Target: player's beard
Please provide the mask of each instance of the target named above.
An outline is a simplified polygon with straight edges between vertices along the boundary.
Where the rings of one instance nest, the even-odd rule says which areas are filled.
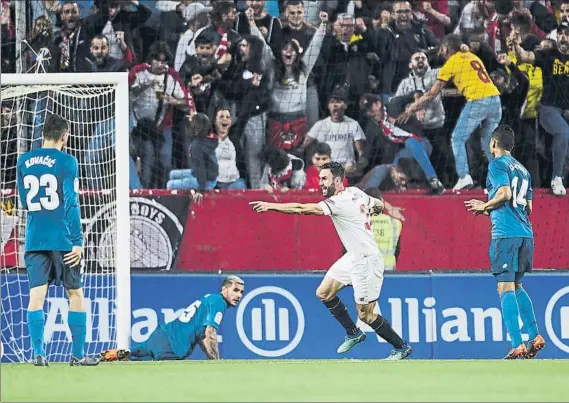
[[[326,188],[325,193],[323,188],[323,193],[324,197],[328,198],[334,195],[336,191],[335,184],[332,184]]]

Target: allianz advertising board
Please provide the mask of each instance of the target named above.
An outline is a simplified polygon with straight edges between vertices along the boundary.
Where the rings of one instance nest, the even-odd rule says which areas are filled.
[[[385,277],[378,310],[390,321],[394,329],[412,345],[414,359],[482,359],[501,358],[510,346],[502,317],[494,279],[488,274],[457,274],[401,275],[393,274]],[[239,306],[226,311],[219,334],[221,356],[225,359],[329,359],[340,358],[335,351],[346,333],[317,298],[315,292],[322,275],[305,275],[242,275],[245,282],[245,295]],[[132,298],[131,337],[134,342],[143,342],[160,323],[172,320],[196,299],[219,290],[224,275],[133,275],[131,283]],[[540,332],[546,338],[547,346],[540,354],[539,358],[569,358],[569,273],[531,274],[525,279],[524,286],[532,298]],[[2,277],[2,329],[3,361],[13,361],[29,350],[25,312],[27,301],[27,286],[11,275]],[[97,276],[97,280],[86,278],[90,308],[91,324],[87,338],[89,354],[112,346],[116,329],[113,298],[113,279]],[[71,350],[69,329],[67,325],[67,302],[60,293],[58,297],[52,290],[48,298],[45,338],[55,359],[67,360]],[[346,357],[360,359],[384,358],[389,354],[390,346],[376,336],[368,326],[358,323],[368,334],[367,340],[350,351]],[[356,314],[352,290],[348,288],[339,293],[354,318]],[[203,359],[205,355],[197,348],[189,359]],[[13,352],[23,344],[24,352]],[[524,341],[529,338],[523,333]]]

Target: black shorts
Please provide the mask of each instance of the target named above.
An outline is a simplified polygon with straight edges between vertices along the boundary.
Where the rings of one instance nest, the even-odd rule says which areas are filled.
[[[25,253],[24,257],[27,270],[30,288],[41,286],[47,284],[63,285],[67,289],[73,290],[82,288],[81,273],[81,264],[72,267],[64,263],[64,256],[69,252],[57,251],[32,251]]]

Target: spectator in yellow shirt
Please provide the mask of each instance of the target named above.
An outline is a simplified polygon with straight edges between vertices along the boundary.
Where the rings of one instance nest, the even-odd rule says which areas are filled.
[[[489,149],[489,138],[501,121],[501,105],[498,90],[493,83],[481,60],[475,55],[464,48],[460,35],[451,34],[446,37],[440,49],[440,55],[447,60],[439,72],[437,80],[430,90],[409,106],[403,114],[399,117],[397,121],[405,121],[440,93],[447,83],[451,80],[467,101],[461,113],[451,137],[452,146],[456,169],[459,179],[453,190],[459,190],[473,187],[473,182],[469,169],[466,148],[466,142],[477,127],[482,124],[482,133],[481,140],[483,149],[489,161],[492,159]]]

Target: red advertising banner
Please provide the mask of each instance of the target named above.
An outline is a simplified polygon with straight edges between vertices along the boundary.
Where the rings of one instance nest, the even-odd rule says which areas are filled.
[[[296,216],[273,213],[255,214],[247,203],[257,200],[281,202],[315,202],[322,199],[318,194],[304,191],[273,195],[260,191],[209,193],[200,205],[193,205],[186,224],[177,262],[177,269],[189,271],[245,270],[250,271],[305,271],[326,269],[340,256],[342,247],[330,219],[325,217]],[[490,241],[490,222],[488,217],[474,217],[464,209],[464,201],[472,198],[487,199],[481,191],[468,191],[459,195],[450,193],[440,196],[431,196],[410,192],[402,194],[385,194],[385,199],[395,206],[404,208],[405,221],[401,232],[400,253],[396,267],[396,271],[442,270],[473,270],[489,268],[488,248]],[[569,269],[569,198],[552,196],[544,190],[534,192],[534,212],[531,217],[535,233],[535,267],[543,269]]]
[[[207,194],[200,205],[191,204],[191,213],[186,216],[189,199],[187,192],[172,192],[165,190],[143,191],[131,193],[131,268],[142,270],[169,270],[173,268],[184,271],[299,271],[326,270],[341,255],[342,247],[330,218],[324,217],[297,216],[273,213],[255,214],[248,203],[257,200],[281,202],[316,202],[323,199],[317,192],[293,191],[283,194],[271,195],[263,191],[215,192]],[[404,209],[405,220],[402,224],[399,246],[399,256],[395,265],[397,271],[454,270],[476,270],[489,268],[488,249],[490,241],[490,222],[488,217],[474,217],[464,209],[464,201],[473,198],[486,199],[482,191],[469,191],[459,195],[450,193],[440,196],[428,196],[415,192],[400,194],[384,193],[385,199],[393,205]],[[569,197],[553,197],[545,190],[534,191],[534,212],[531,217],[535,234],[535,252],[534,267],[541,269],[569,269]],[[1,216],[2,242],[0,253],[0,267],[17,267],[18,247],[16,229],[17,218],[14,213],[13,197],[2,204]],[[139,208],[142,199],[148,200],[153,208],[164,205],[169,212],[168,216],[177,218],[179,224],[156,227],[156,231],[142,233],[137,223],[145,210]],[[88,241],[96,255],[99,244]],[[170,242],[160,242],[165,233]],[[157,264],[167,257],[167,264]],[[104,234],[100,227],[95,233]]]

